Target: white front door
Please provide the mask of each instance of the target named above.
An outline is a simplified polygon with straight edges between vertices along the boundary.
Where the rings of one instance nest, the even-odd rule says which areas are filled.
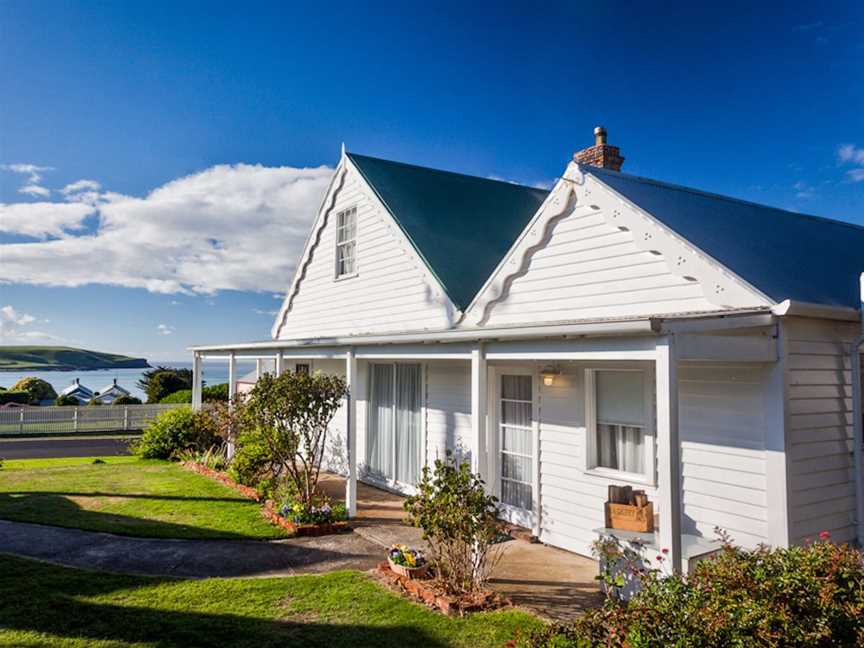
[[[536,385],[532,369],[494,368],[492,372],[494,401],[489,409],[492,428],[489,435],[492,442],[490,467],[495,480],[490,484],[499,500],[502,516],[509,521],[533,529],[537,499],[536,486],[537,428]]]

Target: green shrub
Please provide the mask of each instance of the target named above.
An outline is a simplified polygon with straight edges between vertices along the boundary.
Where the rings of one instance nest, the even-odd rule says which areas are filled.
[[[202,390],[202,400],[205,402],[229,402],[229,394],[228,383],[222,383],[208,386],[204,386]]]
[[[17,381],[12,387],[10,391],[22,391],[28,393],[30,398],[29,402],[34,404],[45,400],[53,400],[57,398],[57,394],[52,385],[45,380],[35,377],[26,377]]]
[[[174,456],[178,461],[190,461],[207,467],[211,469],[220,471],[225,469],[229,463],[226,454],[226,448],[223,444],[217,446],[213,446],[203,451],[190,448],[175,453]]]
[[[8,403],[24,404],[28,404],[31,398],[29,393],[25,391],[6,390],[1,392],[0,393],[0,405]]]
[[[162,404],[190,404],[192,401],[192,389],[181,389],[166,396],[158,402]]]
[[[171,459],[179,452],[189,449],[203,451],[222,442],[216,434],[216,428],[212,418],[206,411],[194,411],[189,407],[179,407],[161,413],[146,427],[140,439],[133,447],[134,453],[143,458]]]
[[[202,402],[226,402],[229,400],[227,383],[202,387]],[[192,403],[192,389],[182,389],[169,394],[160,400],[159,403],[170,404]]]
[[[235,453],[231,463],[229,473],[234,480],[241,484],[257,488],[264,495],[270,495],[280,475],[279,465],[274,459],[263,435],[255,430],[242,433],[238,436],[235,443]]]
[[[447,592],[456,595],[482,590],[501,553],[493,546],[498,536],[497,513],[497,499],[485,492],[484,483],[479,476],[472,473],[468,463],[458,463],[449,451],[444,460],[435,460],[434,472],[425,466],[415,495],[408,498],[404,505],[410,523],[421,529],[429,547],[428,556],[437,577]]]
[[[121,395],[113,401],[112,405],[139,405],[143,403],[139,398],[129,395]]]
[[[651,571],[643,577],[643,589],[626,604],[609,597],[603,607],[589,611],[571,625],[550,627],[531,637],[523,644],[532,648],[564,648],[600,645],[639,648],[670,646],[718,648],[728,646],[780,647],[831,646],[864,646],[864,553],[848,546],[829,543],[827,533],[823,532],[821,540],[807,546],[772,549],[763,547],[750,551],[736,548],[727,542],[717,556],[699,563],[689,577],[676,576],[664,578]]]

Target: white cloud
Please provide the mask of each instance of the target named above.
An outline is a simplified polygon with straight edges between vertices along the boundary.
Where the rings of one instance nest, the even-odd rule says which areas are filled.
[[[800,199],[808,199],[813,198],[816,194],[816,189],[803,181],[797,181],[793,186],[796,191],[796,197]]]
[[[864,168],[855,168],[847,171],[847,176],[854,182],[864,182]]]
[[[44,187],[34,184],[29,184],[19,188],[18,192],[23,194],[28,195],[35,197],[46,197],[50,196],[51,191]]]
[[[42,331],[28,329],[29,325],[35,322],[36,318],[29,314],[18,311],[11,305],[0,306],[0,341],[4,344],[28,344],[61,342],[63,339]]]
[[[40,185],[43,173],[52,170],[52,167],[42,166],[26,163],[17,163],[0,165],[0,169],[27,176],[25,183],[18,190],[17,192],[34,197],[48,197],[51,193],[49,189]]]
[[[13,164],[6,164],[0,165],[0,169],[28,176],[27,183],[32,184],[38,184],[41,179],[44,172],[53,170],[53,167],[45,166],[39,166],[34,164],[24,163],[17,163]]]
[[[173,326],[164,324],[165,323],[161,323],[157,326],[157,330],[160,335],[170,335],[174,333],[175,329]]]
[[[0,232],[25,235],[39,238],[54,237],[62,237],[70,230],[77,230],[81,228],[84,218],[95,211],[93,207],[85,204],[74,203],[36,202],[34,203],[16,203],[6,204],[0,203]],[[7,245],[1,248],[5,267]]]
[[[142,198],[94,190],[95,181],[80,181],[67,193],[67,201],[88,193],[91,197],[83,202],[18,203],[3,206],[0,230],[43,237],[56,236],[56,240],[3,245],[3,282],[76,287],[93,283],[142,288],[157,293],[209,293],[229,289],[275,292],[286,289],[333,171],[329,168],[264,167],[260,165],[221,165],[169,182]],[[80,228],[83,218],[92,213],[99,213],[99,225],[94,233],[70,235],[69,230]]]
[[[82,179],[65,186],[61,191],[64,195],[76,194],[85,191],[99,191],[101,188],[101,184],[97,181],[85,179]]]
[[[274,310],[269,310],[259,309],[255,308],[257,309],[253,309],[253,312],[258,315],[273,317],[277,315],[278,311]]]
[[[838,150],[838,157],[842,163],[864,164],[864,149],[858,148],[852,144],[844,144]]]
[[[839,147],[838,152],[838,158],[841,163],[859,167],[851,169],[846,172],[847,177],[853,182],[864,182],[864,148],[859,148],[852,144],[846,144]]]

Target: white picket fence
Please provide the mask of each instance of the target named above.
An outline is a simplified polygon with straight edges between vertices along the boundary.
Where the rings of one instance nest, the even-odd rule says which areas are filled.
[[[141,404],[143,405],[89,406],[76,407],[66,406],[55,406],[0,409],[0,435],[55,434],[69,434],[102,432],[139,431],[161,412],[183,406],[179,404]]]

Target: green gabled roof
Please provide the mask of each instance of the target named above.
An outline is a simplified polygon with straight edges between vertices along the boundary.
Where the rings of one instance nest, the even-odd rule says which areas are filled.
[[[440,281],[454,305],[463,310],[468,306],[546,198],[548,191],[516,184],[427,168],[355,154],[346,153],[403,230],[427,265]]]

